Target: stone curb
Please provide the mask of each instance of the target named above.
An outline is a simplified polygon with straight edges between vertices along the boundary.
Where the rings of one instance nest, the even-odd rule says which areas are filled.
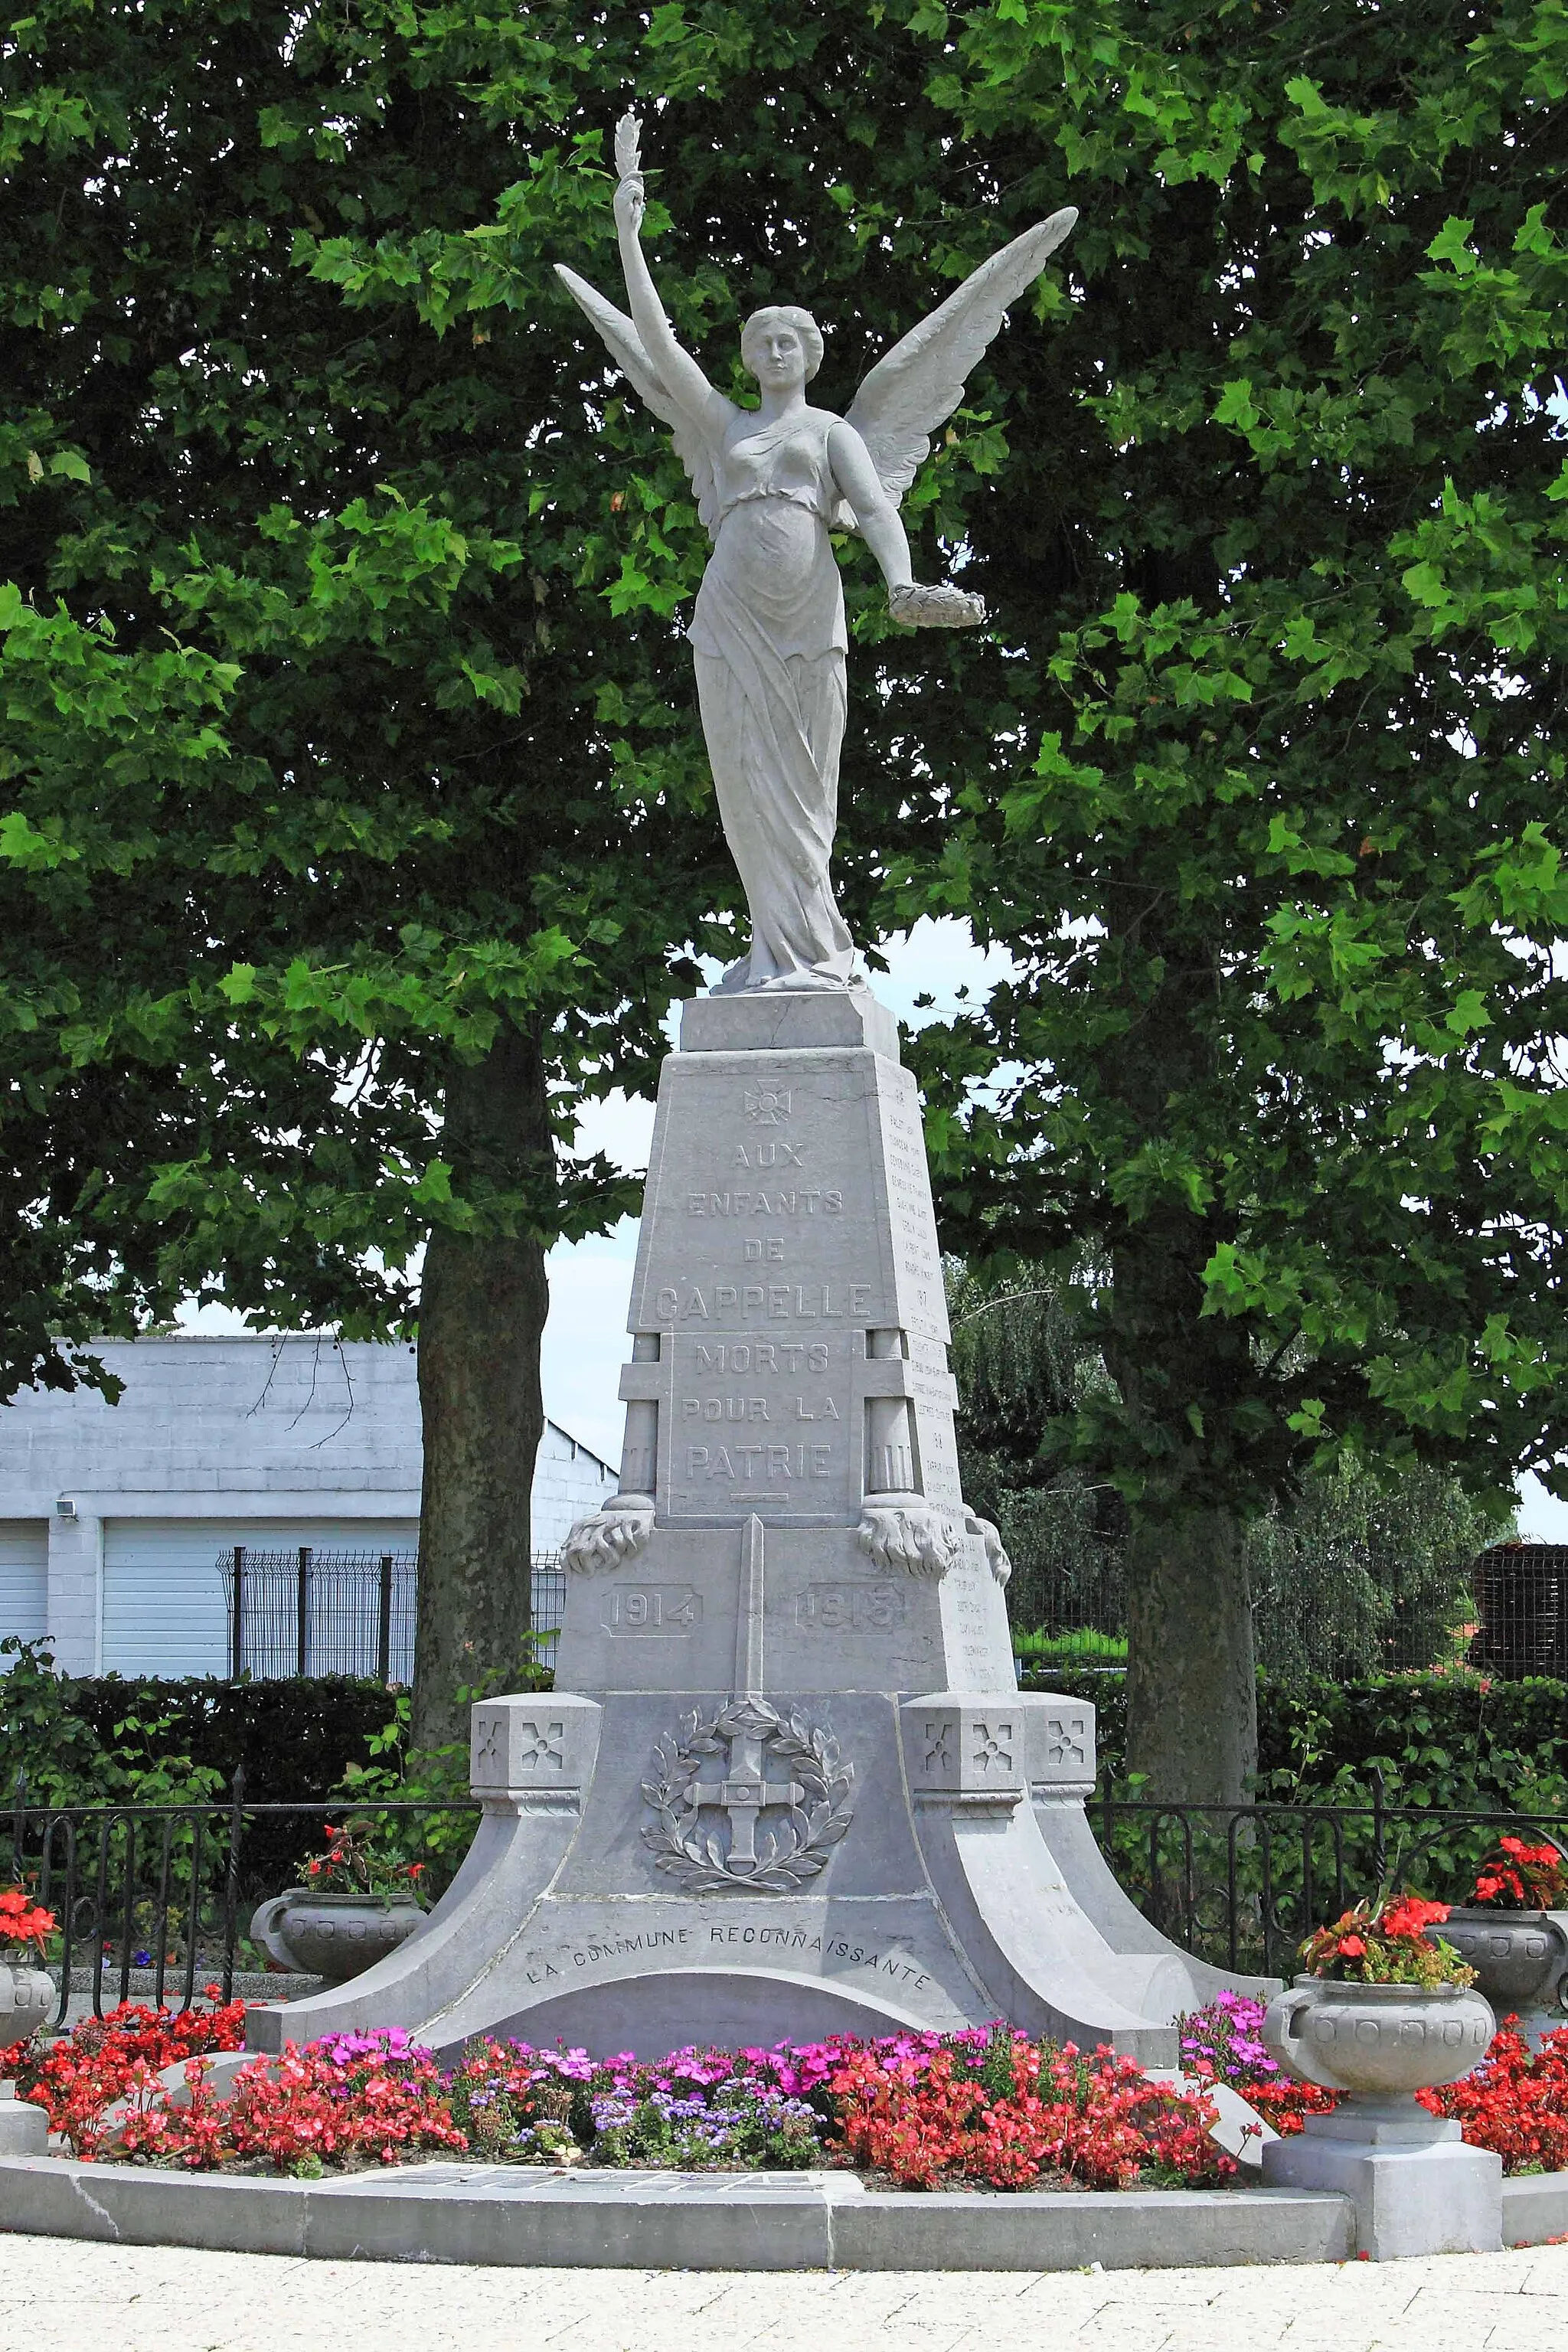
[[[579,2169],[552,2173],[459,2162],[310,2182],[183,2175],[49,2157],[0,2156],[0,2231],[319,2258],[435,2262],[506,2266],[786,2271],[809,2269],[1045,2272],[1100,2263],[1107,2269],[1345,2262],[1355,2251],[1355,2209],[1343,2195],[1284,2189],[1213,2191],[1026,2192],[1006,2197],[876,2192],[842,2172],[695,2176]],[[1514,2247],[1568,2233],[1568,2172],[1503,2182],[1503,2240]]]
[[[880,2269],[1029,2271],[1072,2269],[1100,2261],[1107,2269],[1345,2260],[1354,2245],[1354,2212],[1342,2196],[1291,2191],[1033,2193],[994,2198],[942,2192],[918,2196],[870,2191],[850,2174],[639,2175],[580,2168],[558,2174],[456,2163],[310,2182],[189,2176],[45,2157],[0,2158],[0,2230],[132,2244],[161,2244],[334,2259],[415,2260],[503,2265],[739,2270]]]
[[[1502,2235],[1505,2247],[1539,2244],[1568,2234],[1568,2171],[1503,2179],[1502,2186]]]

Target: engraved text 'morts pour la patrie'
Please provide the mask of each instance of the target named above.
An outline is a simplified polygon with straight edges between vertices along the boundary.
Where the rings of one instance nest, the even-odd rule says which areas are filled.
[[[332,1993],[249,2012],[250,2046],[273,2049],[342,2027],[403,2026],[441,2052],[484,2032],[654,2055],[679,2046],[982,2024],[993,2019],[1173,2064],[1176,2018],[1228,1980],[1166,1943],[1127,1903],[1100,1859],[1083,1811],[1094,1780],[1093,1708],[1071,1697],[1018,1692],[1004,1602],[1005,1553],[961,1494],[942,1270],[915,1083],[900,1063],[897,1024],[841,959],[822,844],[773,892],[778,813],[811,778],[723,768],[730,720],[742,745],[779,737],[745,720],[743,644],[784,695],[809,663],[771,658],[742,606],[766,586],[752,561],[776,522],[784,558],[808,568],[844,444],[824,426],[825,476],[793,445],[801,331],[768,313],[748,345],[781,424],[780,449],[732,449],[752,429],[713,417],[714,558],[702,705],[726,821],[753,908],[753,953],[728,988],[683,1007],[679,1047],[663,1066],[631,1303],[620,1491],[570,1536],[554,1690],[482,1701],[473,1710],[472,1783],[484,1810],[473,1847],[450,1891],[397,1953]],[[929,322],[957,384],[1000,320],[996,281],[969,280]],[[822,782],[837,754],[816,709],[796,713]],[[894,409],[921,369],[917,350],[880,386]],[[874,551],[896,574],[899,548],[878,524]],[[620,349],[611,341],[636,383],[647,343]],[[744,507],[739,557],[725,558],[725,536]],[[734,629],[720,628],[721,598],[740,599]]]

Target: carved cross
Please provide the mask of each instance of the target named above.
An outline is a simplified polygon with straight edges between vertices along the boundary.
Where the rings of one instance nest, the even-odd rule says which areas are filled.
[[[768,1805],[798,1805],[806,1791],[794,1781],[770,1782],[766,1777],[763,1731],[760,1728],[733,1732],[727,1740],[729,1771],[722,1780],[695,1783],[689,1791],[694,1805],[712,1805],[725,1809],[731,1823],[731,1844],[726,1866],[731,1873],[754,1872],[758,1861],[754,1843],[756,1822],[762,1810]]]

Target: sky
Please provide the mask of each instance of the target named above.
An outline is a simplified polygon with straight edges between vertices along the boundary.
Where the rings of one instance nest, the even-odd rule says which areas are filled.
[[[628,1353],[626,1317],[637,1243],[637,1221],[628,1218],[608,1234],[553,1249],[547,1259],[552,1304],[542,1351],[542,1391],[548,1417],[615,1466],[619,1466],[623,1411],[617,1400],[619,1370]],[[963,991],[980,996],[1010,969],[1005,954],[977,950],[964,923],[949,918],[919,921],[912,930],[880,943],[889,969],[872,977],[876,993],[908,1027],[920,1027],[953,1011]],[[601,1150],[622,1168],[646,1171],[653,1122],[652,1103],[614,1097],[590,1106],[579,1129],[584,1150]],[[1541,1540],[1568,1543],[1568,1504],[1552,1496],[1528,1474],[1521,1481],[1520,1532]],[[217,1330],[244,1328],[241,1318],[222,1307],[193,1308],[180,1318],[184,1328]],[[916,996],[929,996],[933,1003],[917,1011]]]

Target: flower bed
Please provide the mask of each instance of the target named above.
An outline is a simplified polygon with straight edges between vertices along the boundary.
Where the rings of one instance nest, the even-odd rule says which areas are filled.
[[[110,2011],[103,2020],[89,2019],[52,2042],[28,2042],[0,2052],[0,2079],[14,2079],[16,2095],[46,2108],[51,2129],[64,2136],[77,2155],[92,2158],[104,2137],[106,2110],[129,2095],[148,2095],[160,2070],[202,2055],[241,2049],[244,2042],[245,2003],[237,2000],[220,2005],[211,2001],[219,1988],[207,1987],[210,2005],[175,2012],[128,2002]]]
[[[467,2152],[490,2161],[695,2169],[858,2166],[900,2187],[1217,2186],[1236,2170],[1207,2136],[1215,2113],[1205,2095],[1151,2082],[1132,2060],[1038,2042],[1006,2028],[729,2052],[685,2050],[656,2063],[488,2041],[472,2044],[450,2076],[401,2032],[342,2033],[240,2067],[221,2097],[204,2081],[203,2055],[242,2046],[243,2008],[238,2004],[172,2015],[128,2006],[42,2050],[12,2053],[18,2095],[42,2105],[76,2156],[194,2169],[303,2174]],[[187,2104],[172,2101],[157,2071],[185,2058]]]
[[[1482,2064],[1458,2082],[1417,2095],[1431,2112],[1459,2119],[1467,2143],[1492,2149],[1501,2157],[1505,2174],[1517,2175],[1568,2169],[1568,2026],[1549,2032],[1533,2053],[1511,2019],[1502,2024]]]
[[[851,2166],[903,2189],[1222,2185],[1236,2169],[1207,2136],[1215,2115],[1203,2084],[1228,2083],[1282,2134],[1300,2130],[1304,2115],[1332,2110],[1335,2094],[1286,2077],[1261,2041],[1262,2003],[1228,1992],[1182,2022],[1183,2067],[1194,2087],[1180,2092],[1104,2049],[1088,2055],[1003,2029],[727,2052],[686,2050],[656,2063],[488,2041],[472,2044],[452,2074],[402,2032],[342,2033],[241,2067],[221,2097],[203,2080],[205,2055],[243,2048],[244,2006],[238,2001],[173,2013],[129,2004],[55,2041],[0,2053],[0,2066],[79,2158],[197,2169],[305,2175],[463,2153],[495,2162],[700,2169]],[[1505,2023],[1482,2066],[1456,2084],[1417,2095],[1432,2112],[1458,2118],[1467,2142],[1496,2150],[1510,2175],[1568,2169],[1568,2026],[1549,2035],[1536,2053]],[[185,2061],[189,2105],[171,2102],[159,2071]]]
[[[1227,1991],[1181,2021],[1180,2051],[1184,2072],[1200,2083],[1221,2082],[1237,2090],[1266,2122],[1285,2137],[1300,2131],[1305,2115],[1331,2112],[1339,2101],[1335,2093],[1290,2077],[1279,2066],[1261,2039],[1266,2004],[1249,1996]]]

